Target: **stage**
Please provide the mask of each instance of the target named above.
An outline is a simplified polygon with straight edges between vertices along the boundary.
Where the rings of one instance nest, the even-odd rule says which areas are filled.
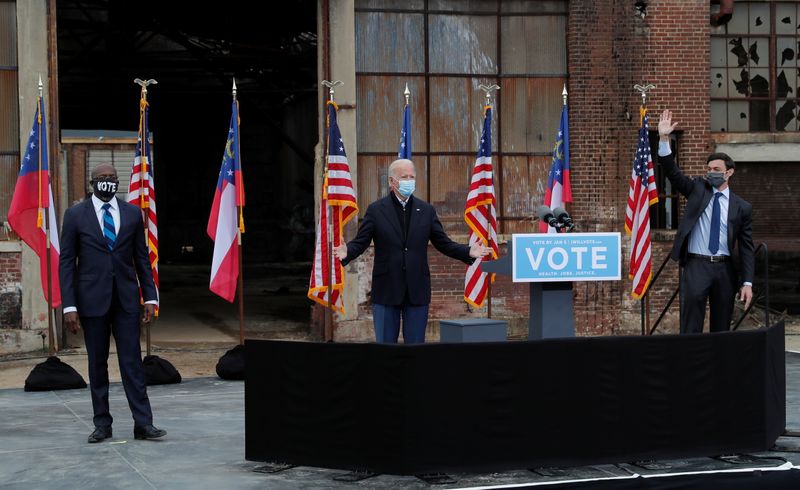
[[[495,472],[543,466],[579,466],[617,462],[768,450],[785,428],[784,327],[782,323],[768,329],[682,336],[574,337],[521,342],[437,343],[410,346],[383,344],[331,344],[258,340],[246,341],[246,455],[248,459],[390,474],[414,475],[427,473],[472,471]]]
[[[179,385],[156,386],[148,388],[157,424],[170,432],[163,441],[135,441],[132,437],[132,425],[121,384],[111,384],[111,410],[116,417],[113,441],[88,446],[85,439],[91,430],[91,406],[88,390],[34,393],[26,393],[21,389],[0,389],[0,484],[4,488],[146,488],[190,488],[194,489],[243,488],[295,489],[304,488],[373,488],[377,489],[430,488],[428,484],[413,476],[379,475],[355,484],[333,480],[345,471],[301,466],[273,474],[255,472],[263,463],[245,460],[244,383],[202,378],[187,380]],[[767,473],[753,472],[752,468],[778,467],[785,460],[800,467],[800,437],[778,437],[777,444],[783,450],[751,453],[761,459],[747,464],[735,464],[705,456],[691,458],[679,457],[653,462],[657,466],[650,470],[625,462],[562,468],[538,468],[488,473],[456,472],[448,474],[455,482],[437,488],[488,488],[503,485],[507,488],[572,481],[575,488],[611,488],[600,485],[617,485],[621,488],[655,488],[673,481],[656,475],[744,470],[739,482]],[[800,354],[786,352],[786,429],[800,433]],[[699,474],[679,478],[708,479],[716,475]],[[579,449],[585,441],[577,439],[568,442]],[[588,414],[575,423],[589,424]],[[788,478],[793,472],[781,471]]]

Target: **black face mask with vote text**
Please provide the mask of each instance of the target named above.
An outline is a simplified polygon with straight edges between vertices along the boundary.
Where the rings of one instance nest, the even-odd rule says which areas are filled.
[[[116,194],[119,184],[118,180],[114,179],[110,179],[108,180],[93,180],[92,183],[94,189],[94,193],[101,201],[108,202]]]

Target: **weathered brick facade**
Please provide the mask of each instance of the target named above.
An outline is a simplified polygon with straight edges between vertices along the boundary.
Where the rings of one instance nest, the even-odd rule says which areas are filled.
[[[21,252],[0,252],[0,351],[13,350],[13,346],[18,345],[18,331],[21,327],[22,321],[22,290],[21,286],[22,280],[22,265]]]
[[[14,328],[18,328],[21,322],[21,252],[8,252],[6,253],[0,253],[0,329]]]
[[[657,123],[658,115],[665,107],[672,110],[680,132],[678,159],[688,175],[701,173],[712,144],[709,126],[709,101],[707,75],[709,71],[709,2],[697,0],[676,2],[658,1],[649,2],[644,19],[638,15],[632,2],[616,1],[570,1],[569,40],[571,163],[574,201],[572,208],[573,214],[586,231],[620,231],[624,229],[624,215],[639,120],[640,95],[632,89],[635,84],[651,83],[656,86],[649,94],[647,103],[651,117],[651,130]],[[576,286],[576,326],[579,332],[589,334],[636,333],[640,331],[640,304],[629,296],[630,280],[615,283],[581,283]],[[651,315],[657,315],[673,292],[677,281],[677,266],[670,261],[650,294]],[[658,268],[668,253],[674,233],[653,230],[653,266]],[[677,304],[670,311],[665,330],[674,330],[677,319]],[[623,243],[623,256],[629,254],[627,238]]]
[[[713,144],[709,127],[709,1],[649,1],[645,17],[638,16],[633,2],[616,0],[584,1],[569,1],[568,39],[571,175],[574,200],[570,209],[582,232],[624,231],[624,217],[633,157],[638,133],[641,97],[633,88],[634,84],[651,83],[657,86],[648,96],[652,130],[656,126],[659,113],[665,108],[672,109],[679,124],[679,161],[688,174],[701,173]],[[625,276],[620,282],[576,282],[574,306],[576,330],[583,335],[639,334],[641,326],[641,306],[629,294],[631,283]],[[438,329],[436,319],[486,315],[486,308],[473,312],[462,299],[464,270],[460,264],[442,256],[431,247],[429,253],[433,286],[429,331],[435,335]],[[512,284],[509,277],[499,277],[493,288],[492,317],[512,319],[511,335],[525,335],[528,311],[528,285]],[[653,323],[675,289],[678,275],[676,263],[669,261],[659,281],[651,288],[649,323]],[[668,230],[653,230],[653,261],[656,271],[668,253],[675,233]],[[661,332],[677,331],[678,309],[676,301],[659,328]],[[623,274],[627,273],[628,236],[623,236]],[[361,302],[360,318],[370,315],[369,303]],[[362,267],[361,281],[369,280],[369,267]],[[352,335],[354,330],[348,326],[342,329]],[[452,237],[464,243],[467,237]]]

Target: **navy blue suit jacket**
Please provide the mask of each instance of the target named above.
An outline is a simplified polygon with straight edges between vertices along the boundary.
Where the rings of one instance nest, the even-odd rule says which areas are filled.
[[[91,198],[89,198],[69,208],[65,213],[60,240],[59,274],[63,306],[77,306],[79,316],[92,317],[106,315],[111,305],[113,287],[115,283],[120,306],[127,312],[133,313],[141,310],[139,288],[140,284],[144,301],[157,300],[156,292],[145,239],[141,209],[117,198],[120,214],[120,227],[113,251],[108,249]]]
[[[674,162],[674,154],[660,156],[659,160],[664,169],[665,174],[675,188],[688,199],[675,239],[671,253],[671,258],[683,265],[688,257],[688,237],[713,197],[713,190],[710,184],[704,179],[699,177],[691,178],[684,175]],[[738,246],[740,282],[754,282],[754,246],[752,238],[752,205],[730,191],[727,222],[727,238],[729,250],[733,253],[734,249]]]
[[[360,224],[357,236],[347,244],[348,254],[341,264],[346,265],[364,252],[372,241],[375,245],[372,279],[372,302],[384,305],[400,305],[404,303],[406,290],[408,290],[410,305],[428,305],[431,299],[431,281],[427,254],[429,241],[441,253],[469,264],[475,261],[469,255],[469,247],[452,241],[445,232],[433,206],[414,196],[409,204],[410,208],[408,235],[404,242],[404,235],[392,200],[397,198],[391,194],[370,204]]]

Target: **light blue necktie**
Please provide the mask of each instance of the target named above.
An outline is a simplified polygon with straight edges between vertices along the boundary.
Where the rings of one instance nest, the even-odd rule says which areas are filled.
[[[109,210],[111,206],[109,203],[104,203],[102,207],[104,211],[103,218],[103,233],[109,250],[113,250],[115,243],[116,239],[116,235],[114,219]]]
[[[713,204],[708,247],[711,254],[714,255],[719,251],[719,244],[721,213],[721,206],[719,202],[720,197],[723,195],[720,191],[714,194],[714,200]]]

